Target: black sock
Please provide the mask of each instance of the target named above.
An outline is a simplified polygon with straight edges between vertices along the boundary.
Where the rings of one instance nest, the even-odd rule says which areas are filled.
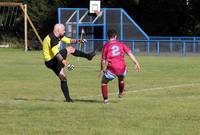
[[[80,51],[76,49],[75,48],[75,52],[71,54],[74,56],[87,58],[91,56],[90,55],[81,51]]]
[[[64,95],[66,100],[67,100],[71,99],[69,95],[69,91],[67,83],[67,81],[61,81],[61,89]]]

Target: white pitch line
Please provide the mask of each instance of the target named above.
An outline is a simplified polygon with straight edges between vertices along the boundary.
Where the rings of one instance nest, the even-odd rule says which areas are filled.
[[[131,91],[126,91],[126,93],[130,93],[143,92],[149,91],[162,90],[176,88],[188,87],[200,85],[200,83],[196,82],[198,83],[194,83],[184,84],[174,85],[163,87],[158,87],[150,88],[142,89],[138,90],[140,89]],[[83,96],[79,98],[81,99],[85,99],[97,97],[102,96],[100,93],[99,95],[94,96],[96,95],[90,96]],[[115,95],[119,93],[117,92],[112,92],[114,93],[109,93],[109,96]],[[131,87],[130,85],[129,87]]]

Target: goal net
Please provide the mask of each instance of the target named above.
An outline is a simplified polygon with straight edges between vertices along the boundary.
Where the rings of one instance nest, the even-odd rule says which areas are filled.
[[[24,47],[25,52],[26,51],[29,49],[33,49],[29,47],[41,47],[42,40],[41,39],[30,18],[27,13],[27,4],[18,3],[12,2],[0,2],[0,47],[13,47],[15,48]],[[33,30],[36,36],[39,40],[34,40],[38,42],[32,43],[33,41],[28,42],[28,23],[29,23]]]

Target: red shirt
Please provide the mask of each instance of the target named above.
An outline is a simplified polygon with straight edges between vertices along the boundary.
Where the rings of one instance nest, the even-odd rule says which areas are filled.
[[[124,54],[129,52],[131,51],[130,48],[129,48],[123,43],[116,40],[111,40],[107,42],[104,46],[102,52],[102,60],[107,60],[108,62],[108,64],[107,69],[116,75],[121,75],[125,72],[126,68],[126,64],[124,58]]]

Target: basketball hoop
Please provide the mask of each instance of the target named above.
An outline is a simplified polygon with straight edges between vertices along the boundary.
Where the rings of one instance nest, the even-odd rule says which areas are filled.
[[[104,11],[100,11],[96,10],[94,12],[97,16],[101,16],[103,12]]]

